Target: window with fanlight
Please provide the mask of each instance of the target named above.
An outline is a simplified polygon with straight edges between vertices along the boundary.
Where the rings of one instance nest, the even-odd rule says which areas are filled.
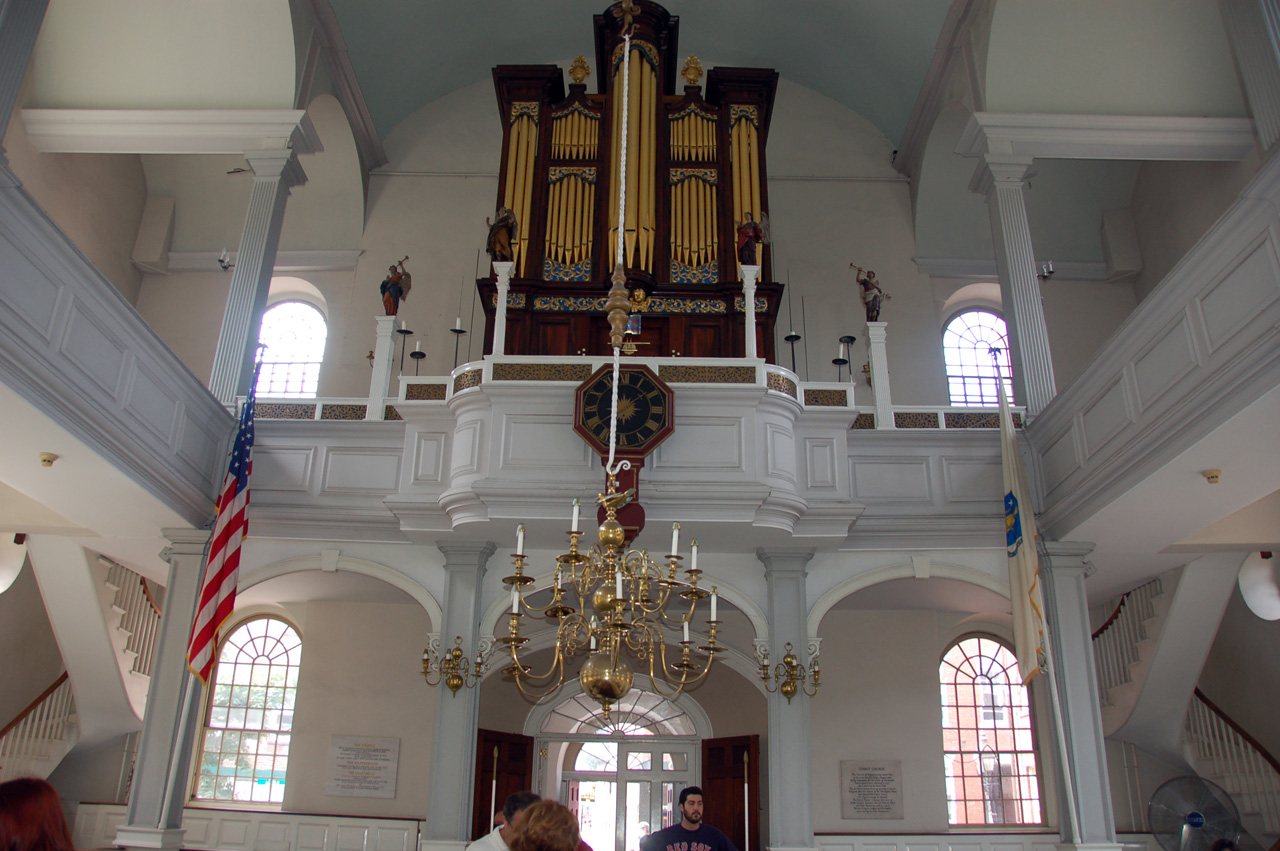
[[[261,367],[256,387],[258,397],[313,398],[317,395],[319,375],[327,338],[327,323],[321,311],[311,304],[301,301],[284,301],[268,309],[263,316],[258,342],[265,347],[261,356]]]
[[[997,376],[1003,375],[1006,393],[1012,404],[1013,398],[1007,331],[1004,320],[993,312],[975,309],[960,313],[949,321],[943,333],[943,350],[951,405],[957,406],[998,407]]]
[[[266,617],[247,621],[233,630],[223,642],[212,679],[206,716],[199,749],[193,798],[200,801],[234,804],[246,803],[277,804],[283,803],[301,654],[301,638],[294,627],[281,619]]]
[[[947,649],[940,666],[940,673],[945,775],[949,820],[952,826],[1015,825],[1043,824],[1038,760],[1028,691],[1019,678],[1016,657],[1005,644],[989,636],[967,636]]]

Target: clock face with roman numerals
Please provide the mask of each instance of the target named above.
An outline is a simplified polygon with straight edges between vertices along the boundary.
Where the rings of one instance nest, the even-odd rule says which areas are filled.
[[[618,457],[644,458],[673,431],[673,391],[646,366],[634,365],[621,368],[618,392],[618,419],[616,453]],[[613,377],[611,364],[598,370],[576,390],[574,430],[587,441],[599,455],[608,456],[611,398]]]

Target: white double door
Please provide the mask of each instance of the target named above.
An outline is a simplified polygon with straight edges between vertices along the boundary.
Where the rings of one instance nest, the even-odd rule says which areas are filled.
[[[677,798],[682,787],[694,784],[698,775],[699,740],[644,736],[624,738],[593,738],[580,741],[582,745],[572,768],[566,767],[561,780],[561,799],[577,812],[582,838],[596,851],[638,851],[641,837],[679,821]]]

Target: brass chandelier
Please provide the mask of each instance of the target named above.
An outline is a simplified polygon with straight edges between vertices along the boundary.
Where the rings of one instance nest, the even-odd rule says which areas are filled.
[[[716,653],[723,649],[717,642],[717,592],[700,587],[696,540],[692,543],[690,566],[679,576],[682,559],[678,552],[679,523],[673,525],[671,553],[665,556],[665,569],[644,550],[625,550],[625,532],[615,513],[633,497],[633,489],[618,493],[615,474],[610,473],[607,493],[597,496],[607,515],[599,527],[597,540],[586,553],[578,549],[584,532],[578,529],[578,504],[576,499],[568,552],[557,556],[551,600],[546,606],[530,605],[523,589],[535,581],[524,573],[523,526],[518,529],[515,573],[502,581],[512,589],[508,634],[495,640],[510,652],[511,664],[503,670],[526,696],[537,701],[557,691],[565,683],[571,662],[580,655],[586,658],[577,676],[583,692],[601,704],[604,721],[609,720],[610,708],[631,690],[636,669],[627,657],[634,657],[640,668],[646,670],[656,692],[670,699],[708,675]],[[520,634],[521,618],[536,614],[555,621],[555,640],[551,664],[539,674],[523,662],[520,655],[530,639]],[[696,645],[689,632],[699,601],[710,598],[707,644]],[[683,638],[669,647],[667,630],[679,630]]]

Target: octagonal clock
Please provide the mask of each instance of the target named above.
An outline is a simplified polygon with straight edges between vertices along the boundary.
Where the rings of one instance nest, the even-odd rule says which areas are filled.
[[[616,458],[644,458],[673,432],[674,425],[674,391],[650,369],[642,364],[621,367],[619,379]],[[598,370],[578,387],[575,396],[574,430],[601,456],[608,457],[612,382],[612,365],[605,365]]]

